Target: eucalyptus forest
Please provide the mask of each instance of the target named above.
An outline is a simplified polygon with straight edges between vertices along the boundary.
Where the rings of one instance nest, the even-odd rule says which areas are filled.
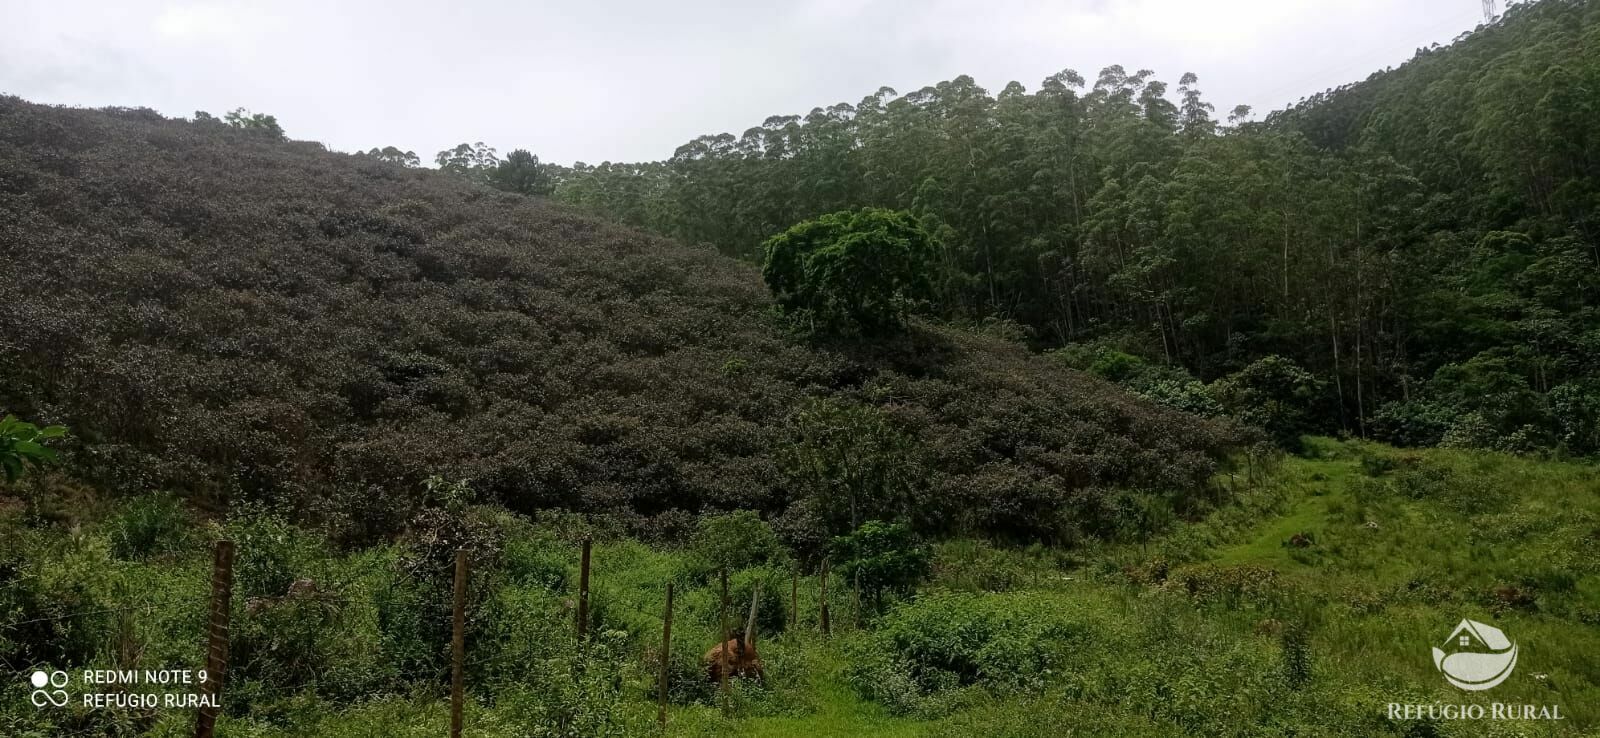
[[[1528,1],[1391,69],[1268,112],[1211,100],[1199,78],[1115,65],[987,90],[965,75],[903,94],[892,89],[687,142],[662,161],[565,165],[472,141],[427,157],[382,141],[350,154],[294,137],[295,120],[243,109],[176,119],[147,108],[51,107],[0,93],[0,665],[0,736],[1217,736],[1563,736],[1600,732],[1600,40],[1600,2]],[[94,674],[200,673],[199,685],[95,684]],[[1507,664],[1489,681],[1451,673],[1461,659]],[[216,706],[160,701],[184,689]]]
[[[1591,130],[1596,72],[1588,62],[1594,8],[1578,1],[1513,5],[1507,18],[1447,48],[1422,49],[1404,66],[1255,119],[1248,108],[1218,114],[1193,74],[1179,78],[1175,90],[1149,72],[1109,66],[1090,79],[1070,69],[1048,77],[1031,93],[1014,81],[994,96],[964,76],[900,96],[885,87],[861,100],[768,119],[741,134],[702,135],[662,162],[548,168],[556,198],[605,216],[755,261],[765,238],[802,219],[864,205],[911,211],[939,243],[931,311],[945,319],[1003,331],[1040,350],[1070,347],[1064,358],[1084,369],[1111,351],[1209,383],[1271,355],[1286,358],[1315,378],[1303,431],[1344,432],[1405,445],[1434,445],[1446,439],[1470,446],[1589,455],[1600,449],[1597,397],[1597,181],[1600,152]],[[1160,400],[1184,387],[1134,387]]]

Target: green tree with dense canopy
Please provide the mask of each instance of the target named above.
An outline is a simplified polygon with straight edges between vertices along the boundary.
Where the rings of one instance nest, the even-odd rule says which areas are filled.
[[[421,165],[420,159],[414,151],[403,151],[393,146],[386,146],[381,149],[373,148],[363,154],[370,158],[408,168],[415,168]]]
[[[498,163],[488,177],[489,183],[497,189],[529,195],[548,195],[554,187],[546,167],[542,165],[538,157],[525,149],[518,149],[509,153],[504,160]]]
[[[830,558],[836,562],[838,572],[848,581],[859,585],[864,602],[874,611],[881,611],[884,594],[889,593],[907,593],[931,574],[932,551],[920,542],[908,524],[871,520],[846,535],[834,538],[830,547]]]
[[[912,302],[928,296],[933,247],[932,240],[909,213],[875,208],[837,212],[799,223],[765,242],[763,277],[783,310],[798,320],[839,332],[858,332],[870,335],[887,333],[900,328]]]
[[[471,144],[462,143],[451,149],[440,151],[434,158],[441,172],[477,183],[488,183],[501,163],[495,149],[481,142]]]
[[[252,113],[244,108],[238,108],[224,115],[224,122],[233,127],[259,134],[266,138],[276,141],[283,141],[288,139],[274,115],[258,113]]]

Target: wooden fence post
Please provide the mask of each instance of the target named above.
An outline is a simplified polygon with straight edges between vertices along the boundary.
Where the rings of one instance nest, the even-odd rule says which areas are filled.
[[[579,640],[583,641],[587,637],[589,616],[589,589],[591,561],[592,537],[586,535],[582,542],[579,590],[577,612],[577,635]]]
[[[455,557],[455,572],[453,597],[452,668],[451,699],[451,738],[461,738],[463,726],[464,686],[464,614],[467,588],[468,566],[468,557],[466,549],[457,549]]]
[[[229,540],[220,540],[215,543],[208,632],[206,675],[203,685],[205,700],[198,713],[195,732],[196,738],[212,738],[218,713],[228,660],[229,644],[229,630],[234,543]]]
[[[673,584],[669,581],[666,585],[666,601],[665,605],[662,648],[659,673],[659,695],[658,722],[661,728],[665,730],[667,719],[668,689],[669,671],[671,648],[671,628],[673,616]]]
[[[720,571],[721,599],[721,606],[719,612],[719,634],[718,638],[719,664],[719,687],[724,714],[728,712],[730,708],[728,679],[729,657],[727,645],[729,629],[727,623],[727,615],[729,603],[727,570],[723,567]]]
[[[830,635],[830,622],[827,592],[828,570],[828,560],[824,558],[821,565],[820,582],[820,616],[821,628],[824,635]]]

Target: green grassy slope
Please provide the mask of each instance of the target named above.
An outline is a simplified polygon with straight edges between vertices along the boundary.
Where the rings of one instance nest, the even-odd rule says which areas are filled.
[[[800,580],[800,628],[786,628],[789,589],[785,570],[756,567],[731,576],[736,600],[765,580],[762,652],[769,675],[764,686],[736,681],[731,716],[723,716],[714,690],[699,682],[697,657],[713,640],[717,586],[682,553],[623,539],[600,543],[595,554],[596,641],[584,668],[569,647],[575,550],[560,521],[514,529],[474,611],[469,640],[469,728],[479,736],[545,735],[564,722],[576,734],[653,735],[655,663],[663,582],[677,582],[670,735],[836,736],[1277,735],[1581,735],[1600,728],[1600,472],[1592,466],[1454,451],[1404,452],[1370,444],[1313,440],[1310,453],[1236,479],[1240,503],[1145,543],[1084,550],[1002,549],[960,539],[938,545],[935,579],[916,598],[856,630],[847,594],[835,583],[834,636],[815,632],[817,582]],[[447,722],[442,687],[385,689],[368,672],[383,670],[350,644],[384,641],[382,594],[396,586],[388,565],[401,554],[385,547],[339,557],[309,542],[279,549],[291,574],[350,581],[351,603],[308,635],[270,636],[290,621],[245,609],[236,631],[258,655],[241,660],[222,734],[232,736],[435,736]],[[149,559],[117,554],[131,518],[123,509],[67,536],[29,532],[24,543],[43,553],[23,573],[60,580],[94,568],[85,595],[130,598],[159,580],[164,591],[202,593],[204,551],[197,541]],[[1462,617],[1495,624],[1517,642],[1522,653],[1511,679],[1486,693],[1461,693],[1435,672],[1429,653]],[[1560,705],[1562,722],[1486,722],[1388,719],[1387,702]],[[178,612],[136,622],[134,634],[148,661],[196,661],[199,614]],[[180,713],[76,715],[79,725],[181,736],[191,717]],[[312,649],[321,660],[298,684],[259,653],[263,641]],[[0,716],[9,734],[46,735],[64,724],[8,708]],[[101,665],[116,660],[104,636],[93,636],[85,658]],[[963,659],[977,665],[972,678],[958,677]]]

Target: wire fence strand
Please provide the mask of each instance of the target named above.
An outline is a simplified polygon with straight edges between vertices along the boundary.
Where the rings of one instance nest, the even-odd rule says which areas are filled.
[[[104,608],[67,613],[45,617],[35,618],[5,623],[0,623],[0,629],[12,629],[26,625],[64,620],[80,617],[144,610],[149,611],[159,609],[174,608],[180,605],[191,605],[197,602],[203,603],[207,600],[204,596],[192,596],[159,603],[144,603],[119,607]]]

